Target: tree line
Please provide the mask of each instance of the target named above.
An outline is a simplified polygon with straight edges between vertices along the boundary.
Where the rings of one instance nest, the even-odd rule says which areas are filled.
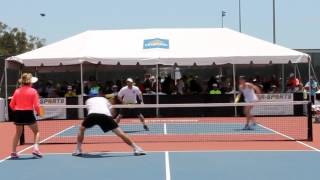
[[[28,35],[24,30],[14,27],[14,28],[9,27],[9,26],[2,22],[0,22],[0,57],[6,57],[13,56],[29,51],[39,48],[45,45],[45,39],[40,38],[32,35]]]

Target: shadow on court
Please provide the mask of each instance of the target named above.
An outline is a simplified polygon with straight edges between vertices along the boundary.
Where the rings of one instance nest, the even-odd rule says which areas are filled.
[[[16,158],[14,159],[10,158],[7,160],[14,161],[18,161],[31,160],[40,159],[42,158],[38,158],[33,156],[29,157],[31,156],[21,156],[20,158]]]
[[[92,154],[88,153],[84,153],[80,156],[76,156],[74,157],[85,158],[93,158],[91,159],[98,158],[107,158],[122,157],[126,157],[135,156],[132,154],[116,154],[104,153]]]
[[[145,130],[126,130],[123,132],[130,134],[134,133],[145,132]],[[146,130],[146,132],[147,132],[147,131]]]

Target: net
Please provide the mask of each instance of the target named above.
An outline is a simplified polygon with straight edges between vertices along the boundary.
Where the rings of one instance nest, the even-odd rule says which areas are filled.
[[[294,101],[292,102],[269,102],[247,103],[215,103],[193,104],[162,104],[114,105],[115,113],[119,113],[119,109],[127,109],[126,117],[121,120],[119,125],[135,142],[188,142],[193,141],[197,142],[216,141],[283,141],[306,140],[312,140],[312,131],[311,106],[307,101]],[[45,112],[45,116],[43,120],[38,120],[38,123],[42,138],[42,143],[76,143],[76,137],[83,118],[86,118],[86,110],[84,105],[49,105],[44,106]],[[96,125],[92,128],[87,130],[84,143],[100,143],[123,142],[111,132],[105,133]],[[255,116],[256,125],[252,124],[252,129],[248,130],[243,130],[246,119],[243,112],[245,107],[253,106],[252,112]],[[25,128],[24,137],[25,143],[33,143],[33,135],[29,128]],[[149,131],[145,131],[140,121],[136,116],[137,111],[141,113],[145,116],[145,121],[149,127]]]

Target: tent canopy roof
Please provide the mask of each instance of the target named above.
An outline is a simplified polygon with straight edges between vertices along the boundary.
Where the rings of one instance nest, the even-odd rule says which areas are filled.
[[[304,63],[308,62],[309,55],[293,50],[259,39],[225,28],[190,28],[178,29],[141,29],[119,30],[99,30],[87,31],[57,42],[35,50],[16,56],[5,59],[8,61],[16,61],[27,66],[50,66],[79,64],[83,62],[98,63],[109,65],[114,65],[118,64],[125,65],[153,65],[157,64],[168,65],[192,65],[233,64],[267,64],[271,63],[276,64],[285,64],[290,61],[293,63]],[[167,42],[168,48],[152,48],[148,49],[144,48],[145,40],[158,38]]]

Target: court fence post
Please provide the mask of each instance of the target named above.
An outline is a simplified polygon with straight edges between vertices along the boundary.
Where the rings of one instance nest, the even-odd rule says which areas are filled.
[[[312,102],[308,102],[307,108],[308,124],[308,141],[313,141],[313,129],[312,114]]]
[[[5,113],[4,111],[5,115],[5,120],[8,121],[9,121],[9,109],[8,104],[9,106],[8,101],[8,73],[7,71],[8,67],[8,63],[6,59],[5,58],[4,70],[5,88]]]

